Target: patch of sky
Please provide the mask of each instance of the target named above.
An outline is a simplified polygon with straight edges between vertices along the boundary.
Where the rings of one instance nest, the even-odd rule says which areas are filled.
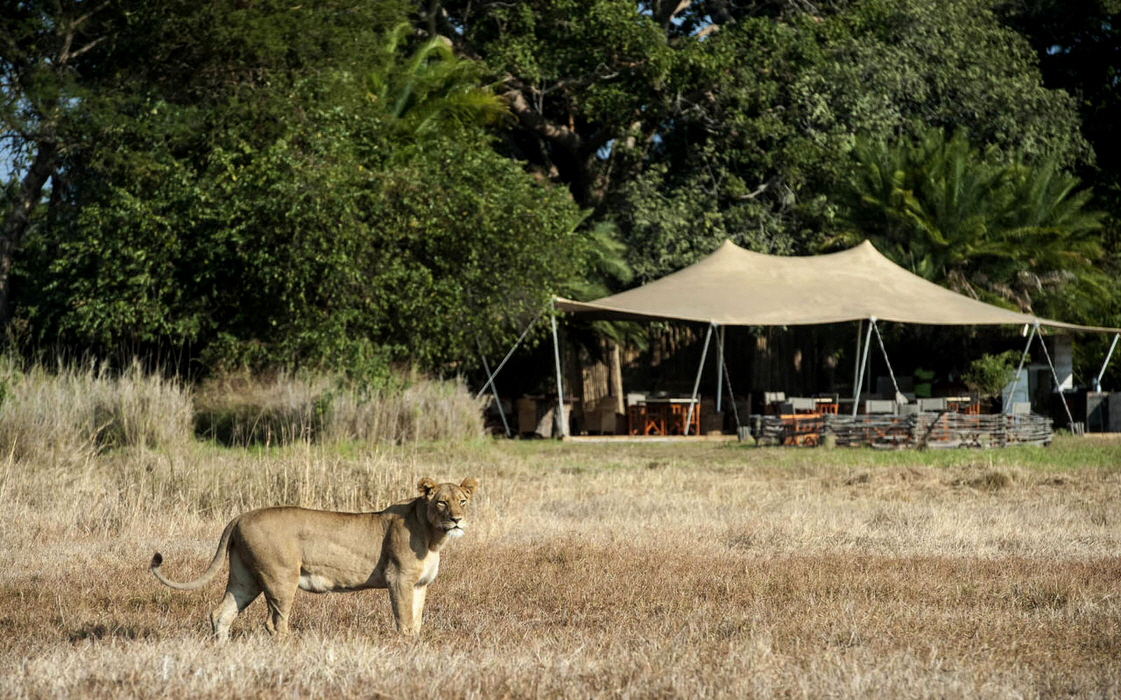
[[[596,156],[602,160],[607,160],[611,155],[615,139],[611,139],[597,150]]]

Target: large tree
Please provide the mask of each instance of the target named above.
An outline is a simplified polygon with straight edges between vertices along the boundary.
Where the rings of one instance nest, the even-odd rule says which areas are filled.
[[[1100,235],[1106,254],[1101,264],[1104,273],[1113,279],[1113,304],[1097,316],[1097,322],[1115,326],[1121,324],[1121,134],[1115,126],[1121,122],[1121,2],[1117,0],[1002,0],[996,4],[1004,21],[1027,38],[1036,54],[1047,87],[1065,90],[1076,97],[1085,136],[1094,149],[1095,159],[1081,164],[1077,172],[1096,194],[1092,205],[1107,212]],[[1077,347],[1087,349],[1091,362],[1098,361],[1108,350],[1107,339],[1097,342],[1083,342]],[[1121,384],[1121,365],[1115,362],[1111,366],[1110,386]],[[1057,298],[1055,304],[1063,303],[1064,299]]]
[[[1110,210],[1114,221],[1121,221],[1121,137],[1115,126],[1121,119],[1121,0],[1003,0],[995,3],[1004,21],[1028,40],[1036,55],[1046,86],[1064,90],[1077,98],[1085,135],[1095,150],[1096,159],[1083,165],[1082,175],[1092,181],[1100,202]],[[1114,222],[1111,228],[1116,232],[1119,227]]]
[[[0,330],[8,325],[12,261],[43,199],[44,189],[71,151],[106,127],[107,115],[120,94],[107,85],[97,63],[128,22],[111,2],[84,2],[77,0],[28,1],[8,4],[0,15],[0,152],[8,161],[5,170],[7,196],[0,225]]]
[[[582,215],[564,190],[541,184],[494,150],[480,123],[503,113],[502,105],[481,88],[474,64],[465,64],[433,41],[418,42],[392,31],[402,17],[369,27],[341,6],[267,3],[246,7],[216,3],[187,7],[167,19],[168,33],[135,37],[129,48],[152,58],[128,77],[136,83],[143,107],[122,112],[114,128],[76,153],[65,169],[67,185],[28,236],[20,310],[36,337],[108,349],[187,344],[205,366],[326,364],[366,371],[399,359],[432,369],[472,359],[478,338],[506,339],[514,316],[540,312],[551,290],[580,270],[586,239],[575,231]],[[219,18],[227,24],[211,53],[195,29]]]
[[[579,202],[595,208],[594,219],[617,221],[640,282],[692,261],[728,237],[756,249],[778,252],[811,251],[834,225],[836,211],[827,194],[845,174],[848,153],[858,134],[907,134],[917,123],[965,129],[1002,150],[1010,160],[1048,157],[1065,166],[1089,156],[1071,96],[1044,87],[1028,44],[997,20],[986,0],[861,0],[826,3],[772,2],[627,2],[623,0],[533,0],[525,3],[445,1],[421,3],[427,30],[443,34],[462,54],[483,60],[503,86],[516,118],[506,144],[553,180],[567,184]]]

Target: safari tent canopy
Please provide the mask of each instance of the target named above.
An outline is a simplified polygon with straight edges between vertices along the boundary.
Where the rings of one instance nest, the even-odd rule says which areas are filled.
[[[932,325],[1038,325],[1075,330],[1117,332],[1114,328],[1082,326],[1045,319],[987,304],[929,282],[886,259],[868,240],[849,250],[816,256],[774,256],[749,251],[727,241],[711,255],[688,267],[637,288],[588,303],[556,298],[556,307],[562,311],[605,320],[639,320],[656,318],[704,322],[716,325],[780,326],[822,324],[870,319]]]

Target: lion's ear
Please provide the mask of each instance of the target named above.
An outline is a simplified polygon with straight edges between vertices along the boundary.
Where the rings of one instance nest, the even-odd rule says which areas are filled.
[[[478,488],[479,484],[478,480],[469,476],[461,483],[460,488],[464,491],[468,498],[472,497],[473,492]]]
[[[418,488],[422,496],[426,498],[431,498],[437,488],[437,483],[430,478],[425,477],[418,482]]]

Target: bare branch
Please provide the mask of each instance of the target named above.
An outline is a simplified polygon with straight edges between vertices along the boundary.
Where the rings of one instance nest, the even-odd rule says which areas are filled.
[[[108,37],[102,36],[90,42],[81,48],[69,54],[71,59],[76,58],[91,50],[104,41]]]
[[[681,0],[670,14],[668,19],[671,20],[684,10],[688,8],[692,5],[692,0]]]
[[[614,70],[602,63],[600,63],[592,73],[580,77],[569,79],[560,79],[550,87],[546,88],[541,91],[544,95],[561,90],[572,88],[584,87],[600,81],[613,79],[619,75],[619,70]],[[636,67],[633,65],[627,67]]]
[[[517,81],[509,75],[506,82],[511,85],[511,89],[504,95],[513,114],[530,130],[542,137],[562,145],[574,152],[578,152],[584,144],[581,136],[573,129],[551,122],[531,106],[522,91],[516,87]]]
[[[692,0],[679,0],[676,5],[672,5],[672,0],[666,2],[660,2],[656,4],[657,9],[654,18],[655,22],[661,27],[666,28],[678,14],[689,8],[692,4]]]
[[[738,196],[737,200],[753,200],[768,190],[770,186],[770,182],[765,182],[759,186],[756,190],[750,193]]]
[[[720,25],[714,23],[708,25],[696,33],[696,38],[702,38],[714,33],[720,30]]]
[[[104,37],[99,38],[72,54],[70,50],[78,29],[93,16],[110,5],[108,0],[84,14],[67,23],[64,29],[60,28],[60,33],[64,32],[63,46],[59,53],[58,60],[60,65],[65,65],[72,59],[95,47]]]

